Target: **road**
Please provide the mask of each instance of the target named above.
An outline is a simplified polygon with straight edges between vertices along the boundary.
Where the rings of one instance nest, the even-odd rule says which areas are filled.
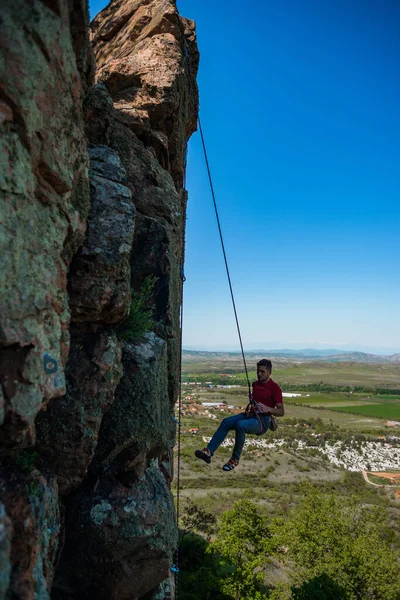
[[[380,487],[391,487],[396,488],[400,487],[398,485],[386,484],[383,483],[382,485],[371,482],[368,478],[368,476],[367,472],[363,470],[362,472],[361,470],[364,479],[367,483],[373,486]]]

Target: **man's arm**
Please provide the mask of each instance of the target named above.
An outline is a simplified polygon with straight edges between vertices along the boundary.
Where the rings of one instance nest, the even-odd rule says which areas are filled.
[[[257,410],[259,413],[268,414],[275,416],[280,416],[278,417],[284,416],[285,410],[284,412],[284,407],[283,403],[277,403],[275,408],[268,407],[261,403],[257,403],[256,406]]]

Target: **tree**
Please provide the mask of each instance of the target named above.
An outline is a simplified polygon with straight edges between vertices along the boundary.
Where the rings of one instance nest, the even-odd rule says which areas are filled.
[[[330,578],[327,574],[324,573],[320,575],[304,582],[298,587],[296,586],[292,588],[292,596],[293,600],[347,600],[348,597],[345,589],[340,586]]]
[[[324,578],[328,578],[331,585],[335,584],[341,588],[344,595],[337,597],[349,600],[400,600],[400,584],[398,575],[400,567],[398,553],[391,549],[388,525],[380,509],[362,506],[357,498],[345,499],[333,494],[323,494],[309,484],[304,486],[304,497],[301,505],[292,511],[285,519],[275,520],[271,527],[277,553],[282,553],[283,558],[291,562],[294,567],[296,590],[300,591],[307,581],[321,582]],[[299,595],[299,598],[312,597]],[[286,553],[281,552],[285,547]]]
[[[187,500],[180,521],[180,523],[185,533],[188,532],[204,533],[209,541],[211,535],[215,532],[217,520],[216,516],[189,500]]]
[[[209,546],[208,551],[219,556],[222,562],[226,567],[226,573],[221,583],[222,590],[231,598],[238,600],[262,600],[267,596],[263,590],[264,568],[267,558],[267,548],[266,541],[270,536],[265,517],[261,516],[256,505],[246,500],[242,500],[235,503],[232,509],[225,512],[220,519],[217,539]]]
[[[221,588],[221,582],[223,578],[222,568],[220,564],[218,556],[207,552],[208,542],[202,537],[193,533],[189,533],[183,538],[180,550],[179,596],[180,600],[231,600],[230,596],[225,595]]]

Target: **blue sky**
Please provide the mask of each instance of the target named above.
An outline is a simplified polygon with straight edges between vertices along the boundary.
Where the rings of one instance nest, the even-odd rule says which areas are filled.
[[[397,73],[400,53],[400,4],[395,0],[255,0],[249,8],[237,0],[179,0],[180,13],[196,21],[201,58],[199,76],[201,115],[245,346],[360,347],[400,350],[399,300],[400,296],[400,80]],[[232,308],[199,136],[196,132],[190,141],[187,183],[189,195],[184,306],[184,344],[189,347],[233,347],[238,345]],[[107,3],[91,2],[92,17]]]

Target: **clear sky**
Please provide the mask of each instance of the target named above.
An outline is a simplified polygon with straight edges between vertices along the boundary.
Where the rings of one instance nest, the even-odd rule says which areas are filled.
[[[179,0],[180,13],[196,21],[201,58],[199,76],[201,118],[207,146],[245,348],[344,346],[400,350],[400,205],[400,2],[393,0],[255,0],[247,5],[237,0]],[[184,304],[184,344],[188,347],[238,347],[236,329],[199,136],[195,133],[190,142],[187,185],[189,191]],[[91,17],[107,3],[98,0],[91,3]]]

